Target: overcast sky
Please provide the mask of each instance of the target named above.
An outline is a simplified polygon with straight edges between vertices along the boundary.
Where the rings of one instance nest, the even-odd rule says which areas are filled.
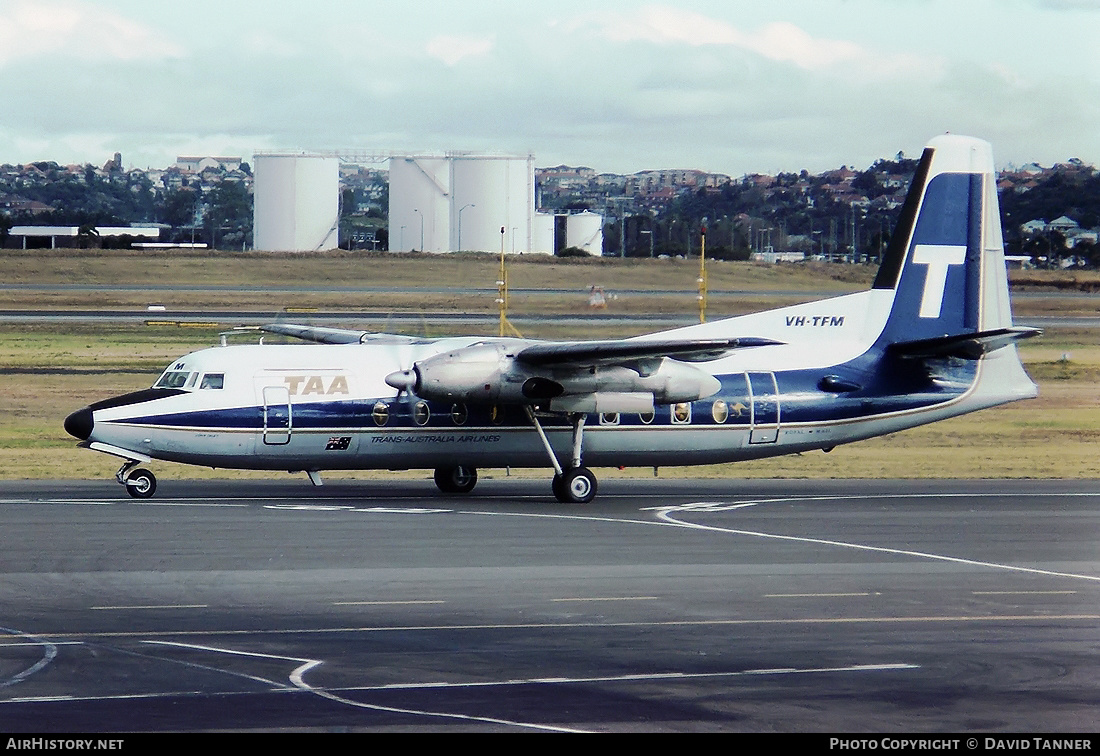
[[[463,150],[534,154],[539,167],[568,163],[620,174],[655,168],[696,168],[735,175],[866,165],[900,151],[915,157],[929,137],[948,130],[991,140],[998,164],[1060,161],[1075,157],[1100,165],[1100,0],[665,0],[429,1],[301,0],[0,0],[0,164],[44,160],[101,164],[119,150],[127,167],[164,167],[181,155],[241,155],[264,149]]]

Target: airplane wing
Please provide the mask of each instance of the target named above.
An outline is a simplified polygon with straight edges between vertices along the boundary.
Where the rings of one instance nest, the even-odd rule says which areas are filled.
[[[514,340],[488,340],[418,360],[410,369],[388,374],[384,382],[400,391],[410,391],[425,399],[482,403],[505,403],[528,404],[551,401],[550,409],[573,412],[651,411],[654,403],[663,404],[694,400],[712,395],[720,389],[720,381],[706,371],[685,363],[715,360],[737,349],[781,344],[766,338],[745,337],[725,339],[665,340],[653,339],[575,342],[518,343]]]
[[[761,346],[778,345],[782,342],[756,337],[692,340],[625,340],[539,343],[522,349],[515,357],[517,362],[534,367],[552,366],[576,366],[621,364],[637,360],[668,357],[687,362],[701,362],[717,359],[736,349]]]
[[[325,344],[386,343],[420,343],[422,339],[393,334],[374,333],[363,330],[354,330],[326,327],[278,323],[260,326],[261,331],[289,336],[308,341]]]

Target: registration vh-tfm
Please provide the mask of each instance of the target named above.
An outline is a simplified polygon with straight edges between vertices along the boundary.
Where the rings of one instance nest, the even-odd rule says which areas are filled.
[[[323,470],[430,469],[441,492],[464,494],[475,488],[478,468],[552,467],[552,492],[563,503],[586,503],[596,495],[597,481],[589,466],[648,467],[736,462],[834,447],[1037,395],[1018,358],[1016,342],[1039,331],[1013,325],[991,146],[982,140],[942,134],[925,147],[889,247],[870,290],[621,340],[563,341],[475,337],[424,338],[288,324],[265,325],[263,329],[315,343],[222,345],[197,351],[172,362],[151,388],[89,404],[66,418],[65,429],[85,447],[123,459],[117,478],[135,498],[153,496],[157,479],[141,465],[157,459],[216,468],[304,471],[316,486]]]

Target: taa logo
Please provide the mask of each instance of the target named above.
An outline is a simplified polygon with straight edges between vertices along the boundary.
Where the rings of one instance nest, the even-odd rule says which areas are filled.
[[[324,376],[286,376],[285,380],[290,395],[319,395],[350,394],[346,376],[342,375],[335,375],[327,385]]]
[[[919,313],[920,318],[936,319],[940,317],[946,288],[949,266],[965,264],[967,247],[963,245],[945,245],[915,244],[912,257],[913,264],[927,266],[924,286]]]

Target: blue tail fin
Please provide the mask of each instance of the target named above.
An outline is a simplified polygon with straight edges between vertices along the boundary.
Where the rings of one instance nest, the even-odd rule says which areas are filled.
[[[923,154],[890,245],[873,287],[895,291],[890,315],[879,342],[883,346],[921,345],[925,348],[967,343],[981,353],[1035,332],[1028,329],[1013,329],[1012,324],[991,146],[982,140],[945,134],[930,141]]]

